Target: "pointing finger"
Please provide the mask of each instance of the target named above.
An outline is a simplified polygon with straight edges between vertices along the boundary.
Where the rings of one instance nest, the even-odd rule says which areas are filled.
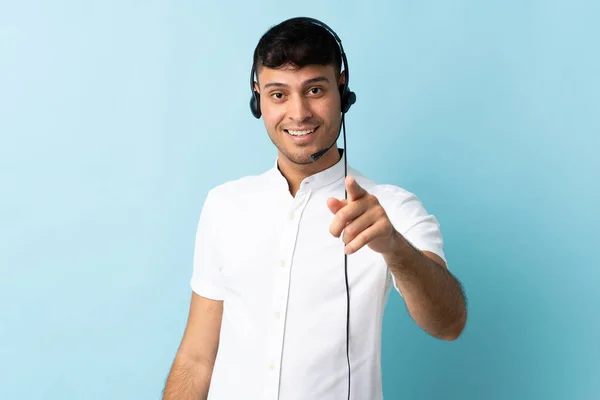
[[[348,198],[349,202],[354,201],[362,197],[367,193],[365,189],[360,186],[352,176],[348,176],[345,181],[346,185],[346,189],[348,194]]]

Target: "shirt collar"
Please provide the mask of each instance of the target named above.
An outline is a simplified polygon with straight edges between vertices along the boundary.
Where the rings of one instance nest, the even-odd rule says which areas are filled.
[[[343,149],[338,149],[340,154],[340,158],[336,164],[324,170],[305,178],[301,183],[301,188],[307,185],[314,189],[322,187],[333,183],[344,178],[344,170],[345,154]],[[283,185],[287,191],[288,187],[287,181],[278,168],[278,163],[279,157],[277,157],[271,170],[271,174],[274,176],[277,183]]]

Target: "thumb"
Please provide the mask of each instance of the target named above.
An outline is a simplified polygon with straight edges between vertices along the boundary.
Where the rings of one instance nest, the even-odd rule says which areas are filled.
[[[333,214],[335,214],[341,209],[347,205],[347,200],[341,200],[334,198],[329,198],[327,202],[328,207]]]

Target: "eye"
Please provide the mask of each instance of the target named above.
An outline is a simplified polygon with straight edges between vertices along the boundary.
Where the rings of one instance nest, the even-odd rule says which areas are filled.
[[[309,91],[310,94],[317,95],[323,92],[322,88],[316,87],[313,88],[312,87]]]
[[[279,100],[283,99],[284,96],[283,93],[277,92],[275,92],[271,94],[271,97],[275,99],[275,100]]]

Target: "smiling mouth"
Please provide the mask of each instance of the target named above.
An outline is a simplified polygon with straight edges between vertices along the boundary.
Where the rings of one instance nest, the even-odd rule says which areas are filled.
[[[285,132],[292,136],[299,137],[307,136],[315,132],[318,128],[318,126],[312,129],[298,130],[284,129]]]

